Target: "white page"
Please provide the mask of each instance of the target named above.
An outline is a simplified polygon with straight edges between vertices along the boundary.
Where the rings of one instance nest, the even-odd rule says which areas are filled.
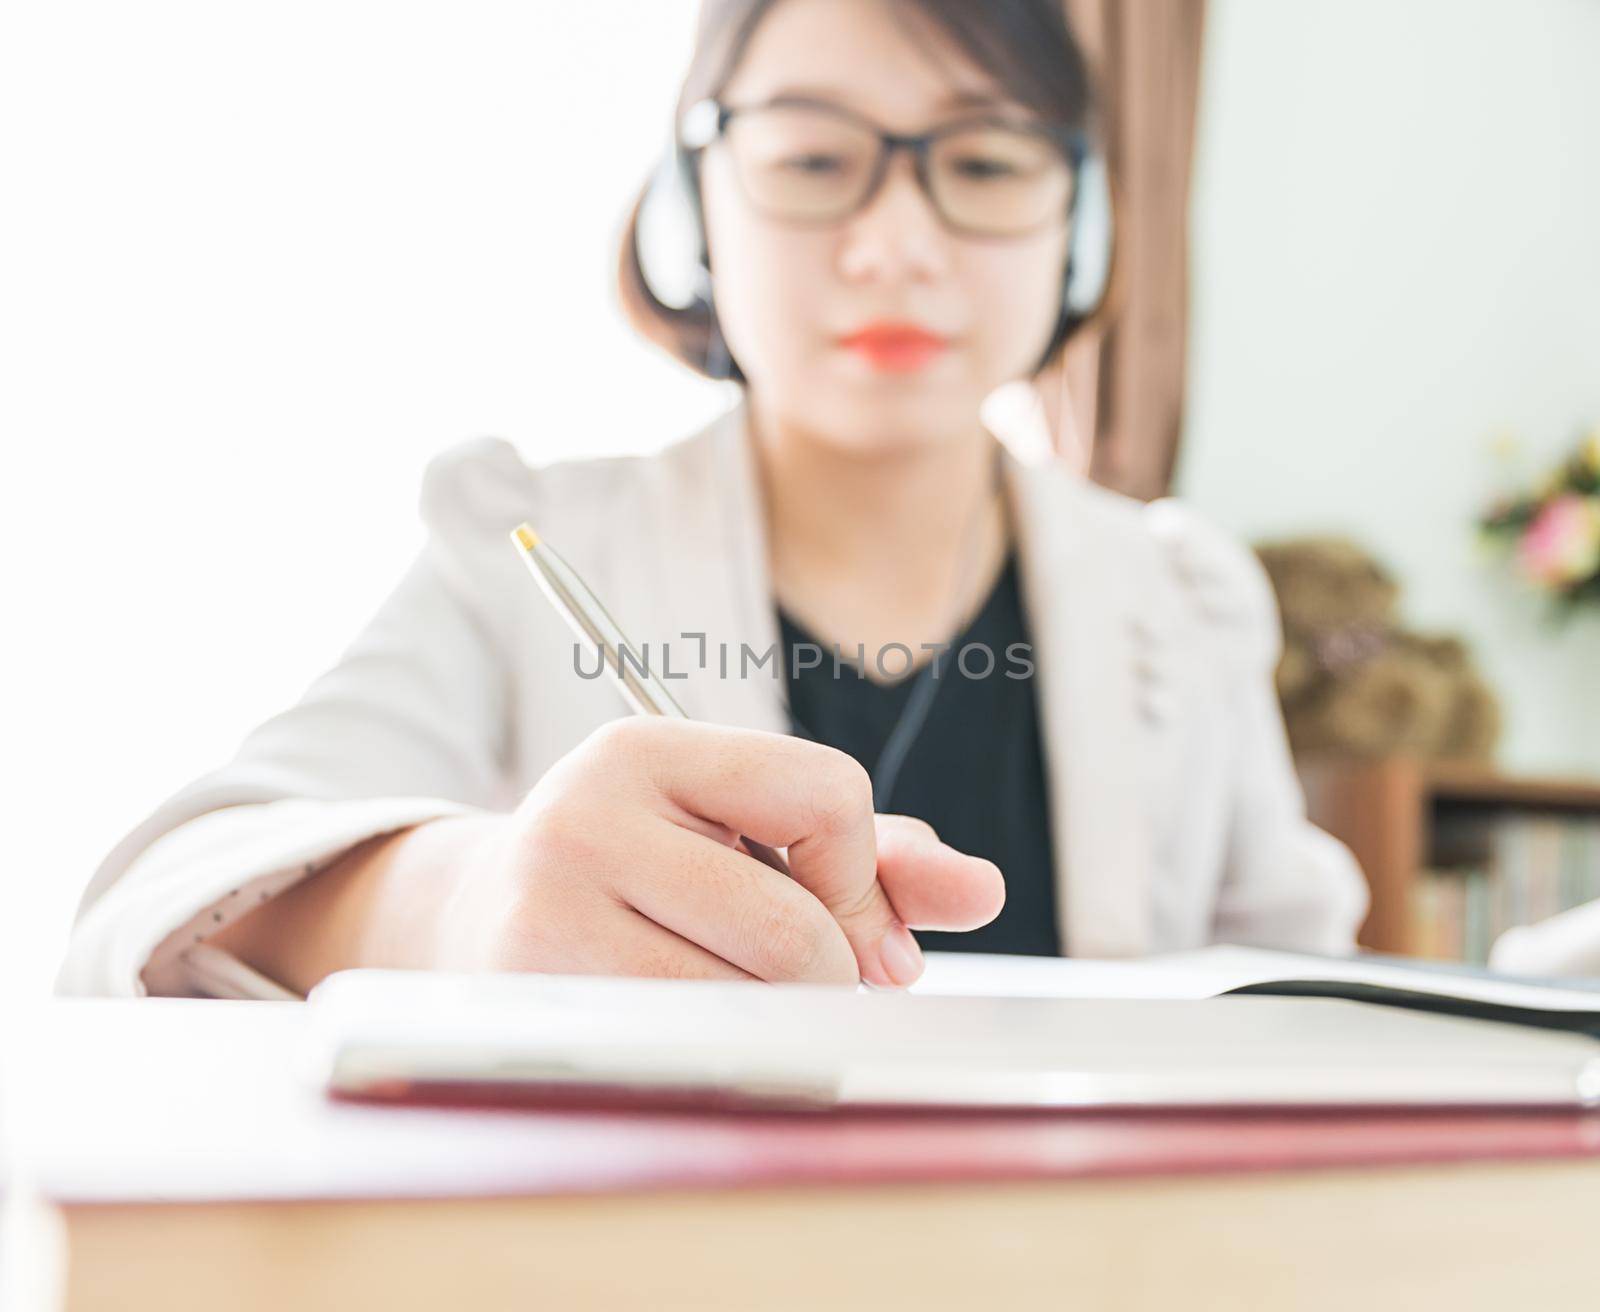
[[[1218,987],[1198,962],[1198,953],[1169,954],[1132,961],[1080,959],[951,952],[927,952],[925,973],[909,990],[912,994],[946,996],[995,996],[1130,999],[1194,999],[1210,997],[1229,986]]]
[[[1249,985],[1293,981],[1356,983],[1505,1007],[1553,1011],[1600,1012],[1600,991],[1502,978],[1457,975],[1356,958],[1342,960],[1244,947],[1221,945],[1188,952],[1117,961],[929,952],[925,974],[911,992],[930,995],[1175,999],[1205,998]]]

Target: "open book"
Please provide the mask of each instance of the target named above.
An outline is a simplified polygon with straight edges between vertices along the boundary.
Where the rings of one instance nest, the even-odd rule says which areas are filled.
[[[1125,961],[1111,961],[953,953],[928,953],[926,973],[912,991],[923,995],[1133,999],[1199,999],[1239,993],[1334,997],[1507,1022],[1574,1030],[1600,1037],[1600,980],[1542,981],[1498,975],[1479,969],[1375,955],[1337,958],[1232,946],[1214,946],[1186,952]]]
[[[321,1082],[334,1096],[369,1101],[828,1109],[977,1109],[1594,1107],[1600,1098],[1600,993],[1406,968],[1373,961],[1333,961],[1239,948],[1121,963],[940,954],[931,956],[926,977],[911,994],[834,987],[513,974],[457,975],[353,970],[329,977],[311,996],[313,1055]],[[1512,1026],[1419,1009],[1534,1022]],[[1241,992],[1336,996],[1232,996]]]

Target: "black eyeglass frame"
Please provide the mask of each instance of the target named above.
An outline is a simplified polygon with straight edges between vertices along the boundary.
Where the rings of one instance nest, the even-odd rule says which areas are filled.
[[[712,144],[725,136],[729,123],[742,114],[785,108],[813,109],[828,113],[857,125],[878,139],[879,149],[869,183],[854,208],[825,219],[807,219],[786,215],[769,215],[794,226],[821,227],[839,223],[868,207],[884,185],[895,152],[903,150],[911,154],[917,182],[935,213],[946,228],[959,235],[989,240],[1015,240],[1034,234],[1055,221],[1049,217],[1028,228],[1002,232],[973,228],[956,222],[946,214],[931,181],[928,162],[932,148],[943,139],[984,126],[997,127],[1046,140],[1064,156],[1072,178],[1072,192],[1064,218],[1072,219],[1078,202],[1080,173],[1091,146],[1082,129],[1044,122],[1019,123],[1013,119],[982,112],[947,122],[922,134],[891,133],[859,113],[832,102],[806,97],[781,97],[773,100],[734,107],[711,97],[697,102],[683,114],[678,136],[679,148],[691,163]]]

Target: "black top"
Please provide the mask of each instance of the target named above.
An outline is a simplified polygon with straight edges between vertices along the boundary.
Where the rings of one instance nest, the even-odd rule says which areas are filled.
[[[995,861],[1006,880],[1006,903],[997,920],[971,933],[917,932],[925,949],[1060,955],[1045,769],[1036,705],[1030,637],[1020,598],[1015,557],[1007,561],[983,607],[939,661],[928,713],[887,796],[878,798],[879,810],[924,818],[954,848]],[[865,663],[880,670],[878,683],[862,674],[860,649],[844,648],[837,663],[833,647],[821,643],[779,608],[784,667],[794,732],[847,752],[872,773],[919,679],[915,676],[885,683],[910,664],[903,647],[865,653]],[[919,678],[933,679],[934,667],[924,667]]]

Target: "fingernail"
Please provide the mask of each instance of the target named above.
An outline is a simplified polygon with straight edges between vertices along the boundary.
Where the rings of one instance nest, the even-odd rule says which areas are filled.
[[[901,924],[887,933],[880,942],[880,963],[889,980],[896,985],[904,987],[914,983],[923,972],[924,964],[921,951],[910,931]]]

